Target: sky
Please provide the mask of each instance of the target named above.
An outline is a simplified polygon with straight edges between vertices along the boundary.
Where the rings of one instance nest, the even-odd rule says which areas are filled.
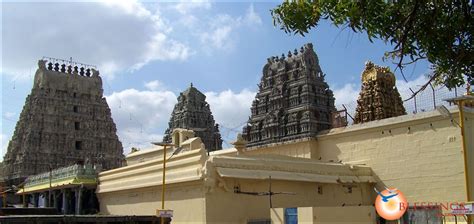
[[[220,124],[225,149],[233,141],[250,114],[250,107],[267,58],[298,49],[306,43],[312,43],[329,86],[335,92],[336,104],[354,105],[360,89],[360,76],[366,61],[370,60],[379,65],[395,68],[393,61],[382,61],[383,53],[393,48],[379,40],[369,42],[365,33],[357,34],[348,29],[342,29],[331,25],[330,21],[323,21],[306,36],[287,34],[273,25],[270,10],[278,5],[280,1],[239,2],[177,1],[158,3],[143,1],[111,1],[96,2],[61,2],[57,1],[1,2],[1,87],[0,110],[2,114],[0,138],[3,156],[25,101],[26,96],[30,93],[38,60],[44,56],[67,59],[98,66],[103,80],[104,95],[111,110],[125,153],[129,152],[131,147],[149,148],[152,141],[161,141],[175,103],[180,92],[185,90],[191,83],[206,95],[216,122]],[[400,74],[396,73],[398,87],[403,98],[409,97],[408,88],[422,85],[430,68],[426,61],[421,61],[405,69],[408,82],[403,81]]]

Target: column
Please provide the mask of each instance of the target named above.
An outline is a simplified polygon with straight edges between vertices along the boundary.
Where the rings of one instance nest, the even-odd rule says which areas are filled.
[[[24,194],[23,196],[22,194],[22,199],[23,207],[26,208],[28,207],[29,201],[29,196],[28,194]]]
[[[62,197],[62,210],[63,214],[67,214],[68,212],[68,206],[67,193],[67,189],[61,189]]]
[[[48,201],[49,197],[49,192],[45,192],[43,193],[44,197],[44,205],[45,209],[46,207],[50,207],[49,200]]]
[[[53,190],[52,194],[53,198],[53,206],[57,211],[58,209],[58,199],[57,201],[58,193],[57,195],[58,191],[57,190]]]
[[[39,197],[39,193],[33,193],[33,207],[38,208]]]
[[[82,211],[81,212],[82,208],[82,193],[83,189],[80,187],[75,189],[75,203],[76,201],[75,209],[75,213],[76,215],[80,215]]]

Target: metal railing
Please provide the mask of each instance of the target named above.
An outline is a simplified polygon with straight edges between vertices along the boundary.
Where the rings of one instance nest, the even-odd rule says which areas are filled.
[[[413,97],[411,97],[414,92],[420,87],[414,86],[404,90],[399,90],[400,94],[402,97],[404,106],[407,114],[418,114],[416,113],[431,111],[436,110],[436,107],[443,105],[448,107],[451,106],[448,102],[444,101],[446,99],[455,97],[460,96],[466,93],[466,87],[463,86],[451,89],[451,90],[443,86],[435,86],[430,84],[422,91],[421,91]],[[341,104],[337,104],[336,106],[338,110],[336,113],[333,113],[333,128],[341,127],[353,124],[355,115],[355,111],[357,107],[357,103],[358,102],[354,101],[350,103]]]

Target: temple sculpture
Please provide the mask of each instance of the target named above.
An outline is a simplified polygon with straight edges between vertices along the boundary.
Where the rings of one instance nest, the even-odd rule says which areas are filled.
[[[116,127],[111,116],[111,112],[103,95],[102,81],[98,71],[94,67],[70,61],[49,58],[43,60],[39,60],[32,90],[27,97],[4,158],[4,175],[10,184],[17,184],[23,181],[27,176],[47,172],[51,169],[78,164],[92,164],[99,165],[104,169],[116,168],[122,165],[123,157],[123,149],[116,133]]]
[[[248,141],[247,147],[258,146],[272,143],[304,138],[310,138],[315,136],[318,131],[332,128],[332,113],[336,111],[333,94],[325,80],[325,75],[322,71],[319,65],[319,61],[311,43],[308,43],[298,51],[295,49],[293,53],[291,51],[285,56],[269,58],[267,63],[263,69],[263,75],[259,85],[259,90],[251,107],[251,115],[246,126],[243,129],[243,138]]]
[[[357,106],[354,119],[354,123],[361,123],[404,115],[406,114],[401,97],[395,85],[395,76],[388,67],[383,67],[376,65],[369,61],[365,63],[365,68],[362,74],[362,85],[358,100],[357,101]]]
[[[173,110],[169,123],[169,128],[165,130],[165,135],[163,139],[164,142],[172,142],[172,134],[174,129],[181,128],[194,131],[196,137],[200,137],[205,146],[208,151],[213,151],[222,149],[222,140],[219,131],[219,126],[215,122],[211,111],[209,105],[206,101],[206,96],[194,87],[191,82],[190,87],[180,94],[177,100],[178,101]]]

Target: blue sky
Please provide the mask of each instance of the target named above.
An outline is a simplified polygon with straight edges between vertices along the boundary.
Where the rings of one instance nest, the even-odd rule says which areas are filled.
[[[335,92],[336,103],[354,105],[360,86],[360,77],[365,61],[370,60],[380,65],[394,67],[391,61],[382,61],[383,52],[392,49],[381,41],[369,42],[365,34],[355,34],[350,29],[342,30],[324,21],[306,37],[290,35],[273,26],[270,10],[280,2],[176,2],[158,3],[127,1],[105,1],[101,2],[46,3],[38,2],[2,2],[1,113],[1,144],[3,155],[27,95],[31,88],[37,61],[43,56],[67,59],[71,57],[77,61],[98,66],[104,81],[104,91],[118,129],[118,134],[126,152],[133,146],[143,148],[150,147],[149,141],[160,141],[178,94],[188,87],[190,83],[206,94],[216,121],[221,124],[221,133],[225,141],[224,145],[233,140],[250,113],[250,108],[263,67],[268,57],[283,54],[311,41],[319,58],[321,67],[331,88]],[[409,83],[402,81],[400,74],[396,74],[399,79],[398,85],[403,97],[408,96],[407,89],[422,84],[429,69],[428,62],[421,62],[405,69]]]

